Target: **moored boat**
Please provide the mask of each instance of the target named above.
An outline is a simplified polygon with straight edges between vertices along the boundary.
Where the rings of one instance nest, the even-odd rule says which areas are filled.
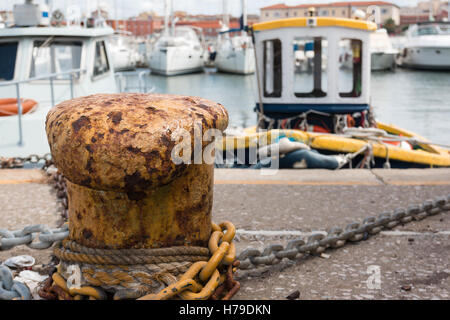
[[[241,0],[242,10],[242,21],[241,28],[237,30],[229,28],[227,4],[227,0],[223,0],[224,11],[223,14],[223,30],[220,34],[218,40],[218,46],[214,62],[218,70],[222,72],[241,74],[253,74],[255,70],[254,48],[251,39],[244,30],[247,25],[247,4],[246,0]],[[233,37],[230,36],[230,32],[239,32],[241,33]]]
[[[116,31],[111,38],[111,46],[112,62],[114,66],[115,71],[128,70],[133,70],[136,68],[139,56],[136,45],[133,40],[129,32],[121,31]]]
[[[192,73],[202,71],[206,61],[207,60],[202,29],[197,27],[189,26],[176,26],[176,19],[173,18],[173,0],[165,0],[166,7],[165,12],[165,26],[162,34],[155,43],[149,55],[149,59],[148,63],[150,70],[154,73],[168,76]]]
[[[259,100],[256,104],[257,126],[245,130],[243,134],[228,135],[217,144],[219,159],[225,158],[228,166],[263,167],[276,158],[281,167],[300,168],[321,168],[336,169],[345,167],[370,168],[376,167],[395,168],[450,167],[450,151],[409,131],[378,122],[374,118],[370,97],[371,52],[370,47],[371,33],[376,30],[376,24],[367,21],[348,19],[316,17],[277,20],[255,24],[253,28],[257,61],[257,79],[259,91]],[[295,67],[295,58],[293,46],[301,41],[309,45],[310,68],[304,71]],[[339,57],[343,47],[351,48],[351,59],[346,68],[342,68]],[[265,157],[267,146],[271,146],[275,150]],[[288,140],[297,144],[290,146]]]
[[[386,29],[382,28],[377,30],[371,34],[371,70],[376,71],[391,70],[395,68],[396,64],[396,57],[398,53],[398,50],[394,49]]]
[[[28,22],[26,27],[0,28],[0,54],[3,63],[0,69],[0,152],[1,156],[26,156],[30,154],[43,154],[49,151],[45,129],[45,120],[48,110],[54,105],[62,101],[99,92],[108,93],[118,92],[111,56],[109,41],[114,31],[108,27],[95,27],[91,28],[75,24],[56,27],[32,25]],[[22,20],[15,19],[16,25],[24,24]],[[24,8],[34,10],[35,6],[29,6]]]
[[[399,56],[398,61],[399,65],[403,67],[419,69],[442,70],[450,70],[450,22],[426,22],[409,26],[406,36],[406,41],[404,47]]]

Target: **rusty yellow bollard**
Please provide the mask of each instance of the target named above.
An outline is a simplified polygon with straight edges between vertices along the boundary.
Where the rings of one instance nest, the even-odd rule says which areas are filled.
[[[195,122],[201,122],[204,132],[208,129],[224,130],[228,123],[228,113],[220,104],[200,98],[172,95],[130,94],[99,94],[66,101],[52,108],[47,117],[46,128],[48,139],[55,164],[67,180],[69,207],[69,239],[85,247],[105,249],[156,248],[175,246],[207,246],[211,231],[211,214],[213,194],[213,164],[174,164],[171,154],[177,142],[172,140],[174,131],[184,129],[192,135],[191,145],[194,151],[193,128]],[[203,142],[203,148],[212,142]]]

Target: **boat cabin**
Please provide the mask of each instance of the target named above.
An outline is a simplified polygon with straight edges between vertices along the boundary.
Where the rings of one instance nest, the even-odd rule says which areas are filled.
[[[356,123],[363,126],[370,108],[370,33],[377,29],[374,23],[361,20],[319,17],[312,17],[284,19],[254,24],[252,28],[254,36],[257,59],[259,98],[256,109],[260,116],[260,127],[271,128],[294,128],[309,130],[305,125],[317,117],[321,118],[314,131],[335,132],[336,115],[354,115],[361,119],[353,119]]]
[[[28,28],[6,28],[0,29],[0,58],[2,62],[0,69],[0,92],[0,98],[15,98],[15,86],[5,86],[6,82],[27,81],[20,84],[21,97],[35,100],[41,103],[57,102],[69,99],[73,96],[81,96],[96,92],[117,92],[113,68],[111,63],[108,45],[108,39],[113,33],[112,28],[54,27],[32,27]],[[44,78],[53,74],[60,74],[52,78],[54,90],[52,99],[49,83],[49,78]],[[69,72],[74,70],[79,70],[78,74]]]
[[[408,30],[407,35],[413,37],[421,36],[438,35],[450,35],[450,21],[442,21],[438,22],[431,21],[427,22],[423,22],[410,26]]]
[[[0,29],[0,99],[0,153],[4,156],[24,156],[28,154],[42,154],[49,151],[45,131],[45,120],[48,110],[57,103],[76,97],[89,95],[93,93],[113,93],[118,92],[114,71],[110,58],[109,39],[113,33],[113,29],[105,27],[99,28],[87,28],[76,26],[66,27],[17,27]]]

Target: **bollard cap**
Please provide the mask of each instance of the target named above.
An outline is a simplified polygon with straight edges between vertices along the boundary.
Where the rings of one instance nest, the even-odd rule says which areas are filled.
[[[65,101],[52,108],[47,115],[46,128],[48,140],[55,164],[66,178],[73,183],[98,190],[124,191],[130,194],[137,193],[166,184],[183,174],[189,164],[175,164],[171,158],[171,153],[177,141],[172,136],[179,129],[187,130],[191,137],[192,153],[194,149],[194,123],[201,123],[203,132],[209,129],[225,130],[228,124],[228,115],[226,109],[220,104],[202,98],[176,95],[154,94],[122,93],[120,94],[97,94]],[[211,142],[202,144],[203,148]]]

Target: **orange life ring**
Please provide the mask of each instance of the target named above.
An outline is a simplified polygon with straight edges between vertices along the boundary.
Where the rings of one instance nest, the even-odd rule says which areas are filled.
[[[5,99],[0,99],[0,116],[8,116],[17,115],[18,113],[18,108],[17,99],[13,98],[3,98]],[[38,103],[34,100],[30,99],[21,99],[22,110],[22,114],[25,114],[31,111],[37,104]]]

